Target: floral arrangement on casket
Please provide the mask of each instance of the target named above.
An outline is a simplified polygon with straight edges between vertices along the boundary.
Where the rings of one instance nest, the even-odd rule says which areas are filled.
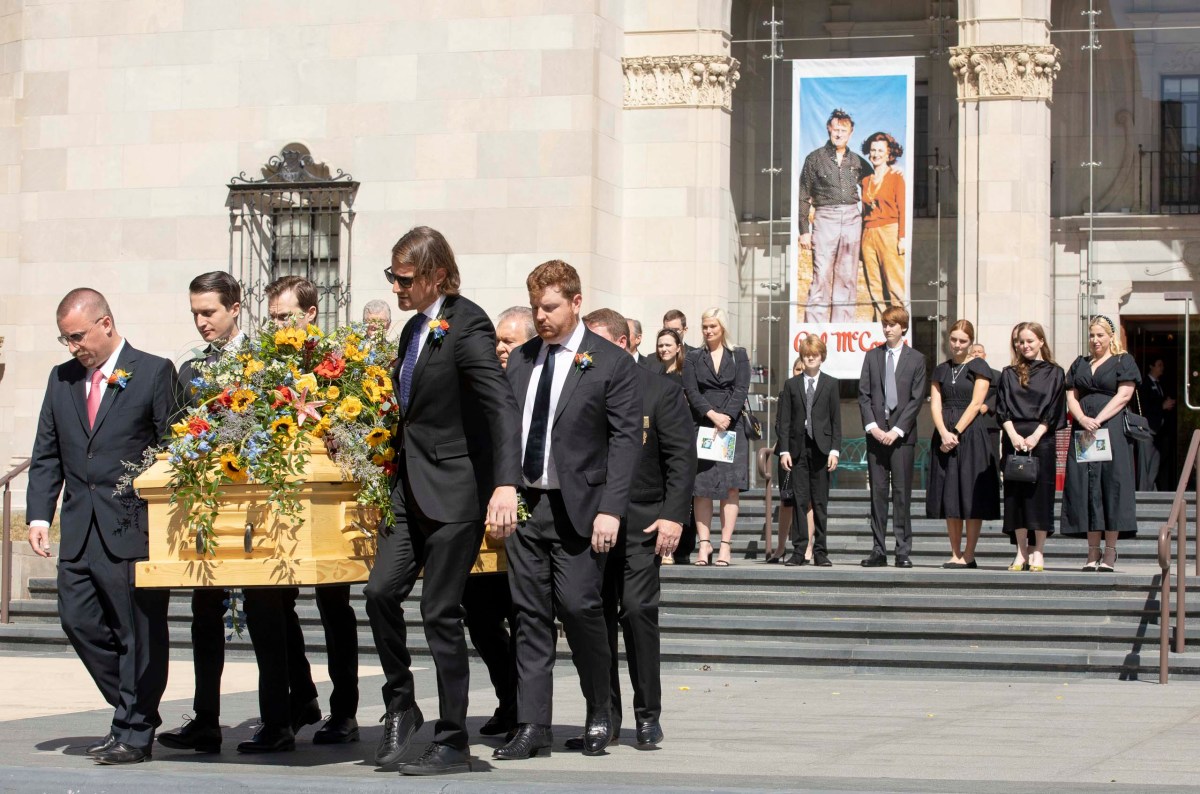
[[[350,324],[325,333],[313,325],[280,329],[266,323],[255,336],[246,338],[237,351],[228,351],[212,364],[199,364],[191,385],[196,404],[172,426],[173,438],[165,449],[172,470],[171,503],[179,507],[202,553],[211,553],[216,545],[213,530],[224,485],[252,482],[267,487],[274,515],[300,524],[298,496],[312,445],[324,443],[333,449],[344,478],[359,483],[358,504],[379,509],[386,521],[391,518],[388,478],[395,470],[394,451],[390,442],[398,422],[398,409],[388,368],[391,352],[383,330],[373,331],[363,324]]]

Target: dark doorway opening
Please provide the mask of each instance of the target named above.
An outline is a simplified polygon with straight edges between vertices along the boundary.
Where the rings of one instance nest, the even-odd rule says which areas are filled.
[[[1186,378],[1183,337],[1185,330],[1183,317],[1178,315],[1152,315],[1122,316],[1121,321],[1126,347],[1137,363],[1142,374],[1143,384],[1139,391],[1143,414],[1155,422],[1159,413],[1162,423],[1153,442],[1158,452],[1158,472],[1152,489],[1145,481],[1145,471],[1140,457],[1150,451],[1135,447],[1138,456],[1139,490],[1174,491],[1177,487],[1180,468],[1193,430],[1200,426],[1200,416],[1186,408],[1183,396],[1183,385]],[[1162,372],[1156,391],[1149,376],[1154,363],[1162,360]],[[1200,333],[1193,322],[1192,348],[1199,350]],[[1135,400],[1130,406],[1137,412],[1139,403]]]

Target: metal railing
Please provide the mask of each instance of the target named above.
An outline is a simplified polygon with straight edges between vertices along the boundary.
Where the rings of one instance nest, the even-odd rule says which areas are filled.
[[[1168,151],[1148,150],[1138,144],[1138,191],[1136,212],[1146,214],[1200,214],[1200,149]]]
[[[1197,475],[1197,485],[1200,485],[1200,430],[1194,431],[1172,504],[1171,511],[1158,536],[1158,560],[1161,571],[1160,582],[1160,685],[1168,682],[1169,655],[1172,649],[1170,642],[1170,625],[1171,607],[1170,600],[1171,536],[1174,529],[1176,545],[1176,587],[1174,651],[1180,653],[1185,651],[1187,527],[1187,487],[1193,474]],[[1196,509],[1195,518],[1196,539],[1200,544],[1200,509]],[[1191,491],[1194,508],[1200,508],[1197,491]],[[1200,576],[1200,553],[1196,561],[1196,573]]]
[[[2,515],[3,527],[2,541],[3,545],[0,551],[0,623],[7,625],[10,621],[11,584],[12,582],[12,559],[11,536],[12,523],[11,506],[11,481],[28,469],[30,465],[30,459],[25,459],[0,478],[0,485],[3,489]]]
[[[772,486],[773,472],[772,461],[774,454],[774,446],[765,446],[757,451],[757,469],[764,491],[765,516],[764,521],[764,556],[769,556],[773,548],[772,544],[773,528],[773,495]]]

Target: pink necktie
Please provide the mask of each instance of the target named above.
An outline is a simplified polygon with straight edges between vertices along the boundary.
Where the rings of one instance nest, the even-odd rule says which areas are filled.
[[[89,423],[89,428],[94,428],[96,419],[103,395],[102,386],[104,378],[102,371],[98,369],[92,374],[91,381],[91,386],[87,401],[87,407]]]

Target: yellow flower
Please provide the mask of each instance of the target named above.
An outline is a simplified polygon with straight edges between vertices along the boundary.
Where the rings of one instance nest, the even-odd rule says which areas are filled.
[[[367,354],[367,350],[360,347],[356,344],[347,343],[344,348],[343,353],[345,359],[349,361],[360,362],[366,358]]]
[[[306,335],[303,330],[296,328],[284,328],[276,331],[274,338],[275,346],[280,347],[289,346],[297,350],[302,348],[306,339]]]
[[[297,430],[294,420],[289,416],[283,416],[278,418],[271,423],[271,432],[277,435],[282,433],[290,437],[295,437]]]
[[[336,400],[340,395],[340,390],[337,386],[331,385],[326,389],[324,397],[327,400]]]
[[[349,396],[341,401],[337,408],[337,416],[344,421],[351,421],[357,418],[363,409],[363,404],[357,397]]]
[[[308,324],[306,328],[306,332],[307,336],[314,337],[318,339],[323,338],[323,333],[320,328],[312,324]]]
[[[316,376],[312,373],[307,373],[295,378],[292,390],[297,394],[301,393],[307,388],[309,398],[315,398],[318,387]]]
[[[332,425],[332,419],[328,416],[323,416],[310,432],[315,438],[322,438]]]
[[[377,365],[368,365],[364,371],[364,377],[384,383],[390,383],[390,378],[386,369]]]
[[[171,425],[171,429],[176,437],[182,437],[188,433],[188,425],[183,422]]]
[[[366,397],[373,403],[379,404],[382,399],[382,392],[378,385],[371,381],[364,381],[362,384],[363,391]]]
[[[219,462],[222,473],[230,480],[235,483],[244,483],[249,477],[237,457],[232,451],[228,451],[221,455]]]
[[[385,463],[390,461],[394,458],[395,454],[394,448],[390,446],[386,446],[381,452],[374,454],[371,461],[376,465],[382,466]]]
[[[255,401],[256,397],[255,393],[246,389],[239,389],[232,394],[230,408],[236,413],[242,413]]]
[[[243,373],[244,378],[250,378],[255,374],[265,369],[265,365],[261,360],[250,358],[245,363]]]
[[[372,448],[377,447],[385,442],[391,437],[391,433],[387,429],[380,427],[375,427],[366,435],[365,440],[368,446]]]
[[[346,336],[345,345],[351,345],[356,346],[360,344],[363,338],[354,333],[352,333]]]
[[[321,411],[326,414],[330,414],[334,412],[338,406],[333,401],[328,401],[322,406]]]

